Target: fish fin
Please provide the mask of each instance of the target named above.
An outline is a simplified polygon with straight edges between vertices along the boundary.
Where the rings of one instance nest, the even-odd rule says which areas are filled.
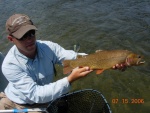
[[[96,74],[100,74],[105,70],[102,69],[98,69],[100,70],[96,70]]]
[[[96,50],[95,52],[97,52],[95,53],[99,52],[104,50]]]
[[[72,60],[64,60],[63,63],[64,68],[63,69],[63,74],[67,74],[71,72],[73,68],[71,67],[70,66],[70,61]]]

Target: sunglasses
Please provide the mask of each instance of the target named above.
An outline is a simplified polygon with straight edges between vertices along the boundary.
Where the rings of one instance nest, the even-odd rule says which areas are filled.
[[[23,37],[19,39],[15,38],[20,41],[24,41],[28,39],[32,39],[30,38],[35,37],[35,30],[31,30],[29,31],[22,36]],[[13,35],[13,37],[14,37],[14,36]]]

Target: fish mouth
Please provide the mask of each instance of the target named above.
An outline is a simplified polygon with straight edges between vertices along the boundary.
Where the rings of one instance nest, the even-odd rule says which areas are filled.
[[[137,65],[141,65],[145,63],[145,61],[143,60],[139,60],[138,62],[137,60]]]

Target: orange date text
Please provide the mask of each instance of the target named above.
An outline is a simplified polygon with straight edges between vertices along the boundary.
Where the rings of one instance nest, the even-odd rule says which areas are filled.
[[[140,98],[132,98],[134,99],[122,98],[124,99],[113,98],[112,101],[113,104],[119,104],[117,103],[128,104],[130,103],[131,104],[144,104],[144,99]]]

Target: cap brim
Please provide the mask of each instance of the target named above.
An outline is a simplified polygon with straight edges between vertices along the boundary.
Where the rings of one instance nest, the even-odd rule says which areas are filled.
[[[39,30],[33,25],[27,25],[23,26],[15,32],[11,34],[16,38],[18,39],[22,38],[22,36],[30,30]]]

